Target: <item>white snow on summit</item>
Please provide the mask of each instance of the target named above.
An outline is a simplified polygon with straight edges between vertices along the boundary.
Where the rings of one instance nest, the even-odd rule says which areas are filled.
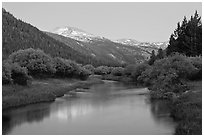
[[[90,42],[97,39],[98,40],[103,39],[103,37],[93,35],[93,34],[85,32],[85,31],[79,29],[74,27],[70,27],[66,26],[67,27],[56,28],[53,32],[53,33],[67,37],[72,38],[79,41]]]
[[[143,47],[153,47],[165,49],[167,47],[168,43],[169,42],[140,42],[133,39],[120,39],[113,42],[115,42],[120,43],[126,45],[132,46]]]

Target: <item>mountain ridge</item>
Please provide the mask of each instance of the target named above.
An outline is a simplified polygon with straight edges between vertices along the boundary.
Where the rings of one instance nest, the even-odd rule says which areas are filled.
[[[103,60],[107,60],[122,63],[135,63],[137,59],[144,61],[145,59],[143,55],[141,55],[141,53],[140,49],[136,47],[132,47],[128,48],[128,47],[122,44],[118,43],[114,43],[114,42],[107,39],[102,40],[104,41],[98,40],[94,40],[91,42],[78,41],[69,37],[64,37],[64,36],[49,32],[44,32],[48,35],[53,38],[66,44],[76,50],[82,53],[86,53],[93,56],[93,57],[102,59]],[[73,44],[70,44],[71,43]],[[136,52],[133,52],[134,51]],[[134,53],[131,53],[132,52]]]
[[[104,38],[105,37],[97,36],[95,35],[85,31],[81,29],[75,27],[65,26],[63,27],[58,27],[54,29],[51,33],[53,33],[67,37],[69,37],[79,41],[90,42],[92,42],[92,40],[97,39],[99,40]]]
[[[95,66],[103,65],[112,66],[120,66],[126,64],[133,64],[142,62],[148,59],[150,55],[152,50],[157,50],[157,47],[144,47],[128,45],[123,43],[113,41],[109,39],[103,37],[97,36],[82,30],[74,27],[68,28],[67,26],[59,31],[55,33],[47,32],[42,31],[28,23],[22,21],[16,18],[11,14],[4,9],[2,9],[2,53],[3,59],[6,59],[11,53],[20,49],[32,48],[37,49],[42,49],[45,53],[49,54],[53,57],[60,57],[73,60],[81,64],[91,64]],[[60,27],[56,29],[60,29]]]
[[[9,55],[18,50],[23,49],[31,48],[36,49],[40,49],[44,51],[45,53],[50,55],[53,57],[60,57],[73,60],[81,64],[91,64],[95,66],[109,64],[114,63],[112,62],[104,61],[94,58],[90,55],[86,54],[83,54],[61,42],[54,39],[30,24],[22,21],[23,20],[18,19],[8,12],[3,8],[2,9],[2,60],[7,59]]]
[[[64,26],[66,27],[57,27],[54,31],[50,32],[53,33],[67,37],[72,38],[79,41],[87,42],[91,42],[95,40],[102,40],[107,39],[114,42],[119,43],[126,45],[133,46],[146,46],[146,47],[150,46],[152,47],[165,49],[167,47],[168,41],[160,42],[144,42],[138,41],[134,39],[125,38],[114,40],[109,39],[101,36],[98,36],[83,30],[76,27]]]

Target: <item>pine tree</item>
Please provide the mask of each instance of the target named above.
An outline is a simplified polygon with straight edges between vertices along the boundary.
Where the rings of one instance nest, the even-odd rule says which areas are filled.
[[[156,59],[155,51],[153,50],[151,54],[150,58],[148,62],[149,65],[153,65]]]
[[[157,59],[161,59],[165,57],[165,55],[164,51],[160,48],[159,50],[158,48],[158,52],[156,58]]]
[[[170,37],[169,46],[168,44],[167,51],[167,55],[169,55],[174,52],[178,52],[184,54],[188,56],[194,56],[201,55],[202,53],[202,25],[201,18],[196,11],[193,17],[192,15],[190,19],[188,22],[185,16],[181,24],[180,25],[180,21],[177,25],[177,28],[174,32]]]

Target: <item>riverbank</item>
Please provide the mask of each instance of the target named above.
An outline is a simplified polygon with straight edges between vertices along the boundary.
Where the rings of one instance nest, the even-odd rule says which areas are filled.
[[[158,100],[162,99],[169,100],[169,105],[171,112],[171,117],[179,124],[176,126],[175,133],[177,135],[198,135],[202,134],[202,80],[199,81],[189,81],[185,84],[188,88],[188,90],[187,91],[181,94],[176,94],[172,92],[171,92],[164,94],[156,93],[152,94],[150,93],[151,100]],[[119,76],[106,75],[102,77],[104,78],[103,79],[109,80],[113,80],[127,83],[131,81],[130,79]],[[141,85],[136,85],[139,86],[143,86]],[[132,83],[135,84],[137,83]]]
[[[158,103],[149,103],[144,94],[140,95],[136,94],[147,90],[147,88],[143,89],[117,82],[111,81],[104,81],[104,84],[100,84],[92,85],[88,90],[89,93],[77,93],[76,96],[69,96],[65,95],[64,97],[58,98],[53,102],[35,104],[8,110],[3,111],[3,126],[3,134],[10,135],[30,134],[32,135],[39,134],[54,135],[52,134],[73,135],[95,134],[100,135],[108,134],[117,135],[125,135],[162,134],[174,134],[175,124],[168,116],[169,112],[166,108],[166,104],[161,102],[162,106]]]
[[[175,134],[184,135],[201,135],[202,133],[202,81],[192,81],[187,83],[189,90],[176,99],[171,105],[171,115],[178,124],[175,131]]]
[[[54,101],[57,97],[61,97],[62,96],[66,93],[72,90],[79,88],[87,88],[94,84],[104,83],[103,82],[103,81],[99,79],[94,78],[84,81],[65,79],[46,79],[36,80],[38,79],[33,80],[31,85],[27,86],[13,85],[3,85],[2,88],[2,109],[7,109],[13,107],[17,107],[29,104],[31,104],[43,102],[47,102]]]

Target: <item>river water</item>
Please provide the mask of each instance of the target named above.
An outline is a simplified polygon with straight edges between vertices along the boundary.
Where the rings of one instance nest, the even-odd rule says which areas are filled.
[[[40,103],[3,111],[2,126],[3,134],[27,134],[31,135],[35,134],[46,135],[54,134],[85,135],[89,134],[100,135],[136,135],[173,134],[175,129],[175,124],[169,116],[169,111],[165,102],[158,101],[150,103],[147,96],[141,93],[147,92],[147,88],[137,88],[131,85],[127,85],[117,82],[106,81],[104,84],[99,84],[92,86],[85,92],[80,92],[75,95],[70,95],[68,94],[62,97],[51,103]]]

